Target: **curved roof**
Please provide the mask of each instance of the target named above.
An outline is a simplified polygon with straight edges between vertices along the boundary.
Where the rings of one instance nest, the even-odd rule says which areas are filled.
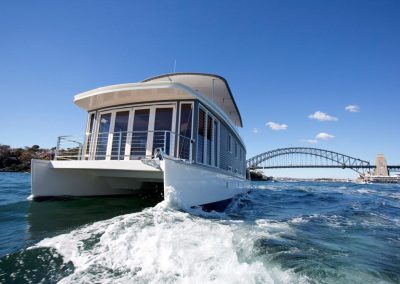
[[[234,124],[238,126],[243,127],[242,119],[227,81],[222,77],[214,74],[198,73],[172,73],[170,74],[166,74],[146,79],[142,81],[143,83],[150,82],[174,82],[182,84],[188,87],[194,91],[202,94],[209,98],[209,100],[218,105],[231,119]]]

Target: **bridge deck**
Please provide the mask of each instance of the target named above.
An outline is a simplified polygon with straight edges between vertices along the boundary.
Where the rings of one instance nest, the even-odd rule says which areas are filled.
[[[248,169],[271,169],[294,168],[334,168],[351,169],[361,174],[369,173],[371,169],[376,169],[376,165],[371,165],[370,162],[339,153],[327,150],[315,148],[299,147],[293,147],[289,148],[281,148],[262,153],[251,158],[246,161]],[[388,165],[386,169],[390,172],[400,172],[400,165]]]
[[[251,169],[271,169],[290,168],[343,168],[341,169],[348,168],[359,168],[370,169],[374,169],[377,167],[374,165],[359,167],[357,167],[346,165],[299,165],[286,165],[282,166],[267,166],[261,167],[263,166],[258,166]],[[388,170],[391,171],[400,171],[400,166],[388,166]]]

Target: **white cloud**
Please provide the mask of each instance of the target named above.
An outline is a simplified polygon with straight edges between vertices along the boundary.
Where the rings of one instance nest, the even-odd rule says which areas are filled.
[[[345,111],[346,110],[350,112],[358,112],[360,111],[360,107],[356,105],[349,105],[345,107]]]
[[[313,119],[320,121],[337,121],[338,119],[338,118],[331,116],[325,113],[320,111],[316,111],[315,113],[308,116],[308,118]]]
[[[328,140],[333,138],[336,136],[327,133],[321,132],[322,133],[318,133],[315,137],[315,139],[324,140]]]
[[[256,134],[259,133],[259,129],[257,128],[253,128],[252,132]]]
[[[267,122],[266,125],[267,126],[271,128],[271,129],[275,131],[286,130],[288,127],[288,125],[284,124],[280,124],[273,122]]]

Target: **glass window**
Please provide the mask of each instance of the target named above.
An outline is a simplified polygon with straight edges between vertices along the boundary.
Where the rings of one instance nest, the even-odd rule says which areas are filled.
[[[126,141],[127,135],[128,125],[129,115],[129,111],[124,111],[122,112],[117,112],[116,114],[114,127],[113,140],[111,156],[111,159],[115,159],[119,160],[124,158]]]
[[[89,133],[92,133],[93,129],[94,122],[94,118],[95,114],[93,112],[90,116],[89,121]]]
[[[199,109],[199,116],[198,129],[197,148],[197,159],[196,159],[198,163],[204,163],[204,143],[205,131],[206,123],[205,121],[206,117],[205,112],[201,109]]]
[[[214,121],[214,166],[218,167],[218,139],[219,141],[218,134],[218,123],[215,119]]]
[[[154,132],[153,141],[152,154],[156,148],[162,148],[165,153],[170,154],[170,132],[172,128],[172,120],[173,108],[157,108],[155,115]]]
[[[107,147],[109,134],[111,118],[111,113],[108,113],[100,115],[99,128],[97,139],[96,152],[96,159],[98,160],[105,159],[106,157],[107,151]]]
[[[210,165],[211,165],[212,155],[212,143],[213,125],[213,120],[211,116],[207,115],[207,140],[206,138],[207,146],[207,164]]]
[[[156,111],[155,115],[155,119],[154,130],[157,131],[171,131],[172,124],[172,120],[173,108],[157,108]]]
[[[132,137],[131,148],[131,158],[144,157],[146,156],[147,139],[148,131],[149,117],[150,109],[139,109],[135,110],[134,117]]]
[[[180,135],[184,136],[185,137],[191,137],[192,117],[192,104],[182,104],[181,107],[180,127]]]
[[[232,144],[231,141],[231,136],[232,135],[228,134],[228,142],[227,140],[228,144],[227,147],[228,145],[227,149],[228,147],[228,152],[232,153],[230,152],[232,152],[231,145]]]
[[[237,141],[235,141],[234,145],[235,143],[235,157],[239,156],[238,155],[238,148]]]
[[[179,135],[180,133],[178,149],[179,157],[179,158],[184,159],[189,159],[190,157],[190,152],[192,125],[192,104],[182,104],[181,107],[180,122],[180,126]]]
[[[93,129],[94,125],[94,121],[95,115],[96,114],[92,113],[89,116],[89,120],[88,127],[86,135],[86,146],[85,155],[88,155],[90,151],[91,142]]]

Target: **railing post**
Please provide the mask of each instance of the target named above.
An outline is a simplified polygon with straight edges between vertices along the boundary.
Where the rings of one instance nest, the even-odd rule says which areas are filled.
[[[170,132],[170,139],[169,144],[170,144],[169,148],[170,154],[171,156],[176,157],[175,148],[176,148],[175,145],[176,141],[176,137],[175,133]]]
[[[163,152],[166,153],[166,145],[167,135],[167,131],[164,131],[164,139],[163,148]]]
[[[80,144],[78,152],[78,155],[77,160],[81,160],[82,158],[83,144]]]
[[[120,155],[122,139],[122,134],[120,130],[119,134],[119,138],[118,149],[118,160],[120,160]]]

